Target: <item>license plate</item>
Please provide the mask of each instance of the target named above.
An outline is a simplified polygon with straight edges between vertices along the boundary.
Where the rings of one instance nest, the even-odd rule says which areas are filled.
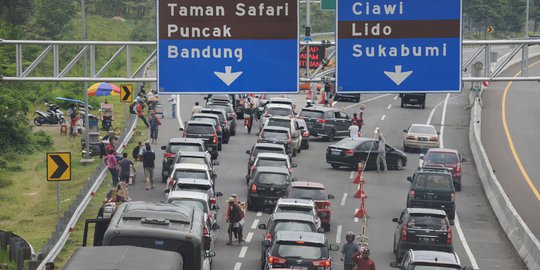
[[[265,204],[275,204],[276,202],[276,200],[270,200],[272,199],[268,200],[264,200]]]
[[[418,141],[426,141],[429,140],[425,137],[420,137],[419,136]]]
[[[424,237],[419,237],[419,242],[426,243],[433,243],[435,239],[434,238]]]
[[[341,153],[341,151],[333,150],[331,152],[332,155],[340,155]]]
[[[296,269],[303,270],[308,270],[308,267],[306,266],[292,266],[291,269],[295,269],[296,270]]]
[[[416,102],[418,100],[416,99],[410,99],[410,102],[414,102],[412,101]]]

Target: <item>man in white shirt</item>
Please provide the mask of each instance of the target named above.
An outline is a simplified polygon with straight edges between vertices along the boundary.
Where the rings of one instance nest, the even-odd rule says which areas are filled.
[[[176,95],[172,95],[171,98],[168,99],[168,101],[170,101],[172,105],[172,118],[176,118],[176,108],[177,102]]]
[[[359,128],[358,126],[353,124],[353,126],[352,124],[349,128],[350,136],[350,138],[354,139],[358,139]]]

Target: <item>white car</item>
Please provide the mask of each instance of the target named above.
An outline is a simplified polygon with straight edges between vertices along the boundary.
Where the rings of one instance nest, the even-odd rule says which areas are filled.
[[[217,222],[217,212],[219,209],[216,198],[208,196],[206,192],[193,191],[187,190],[178,190],[170,192],[167,198],[166,203],[176,205],[180,205],[185,206],[189,208],[196,208],[205,213],[205,220],[207,220],[207,224],[208,228],[212,228]]]
[[[318,216],[315,203],[313,200],[304,199],[288,198],[280,198],[277,202],[275,207],[273,213],[282,212],[298,212],[313,215],[316,221],[317,227],[320,228],[321,224],[320,218]]]
[[[412,124],[408,129],[403,131],[406,133],[403,144],[404,151],[406,152],[410,149],[417,148],[415,149],[440,148],[439,134],[434,126],[430,125],[422,124]]]
[[[214,182],[217,175],[215,173],[211,173],[211,171],[209,167],[205,165],[201,164],[189,163],[177,163],[179,164],[174,164],[170,174],[168,184],[168,188],[173,188],[176,182],[180,179],[197,179],[208,180],[214,187]]]
[[[261,130],[262,129],[264,124],[269,117],[274,116],[294,116],[294,112],[292,107],[290,105],[280,104],[267,104],[264,109],[264,110],[261,115],[259,130]]]

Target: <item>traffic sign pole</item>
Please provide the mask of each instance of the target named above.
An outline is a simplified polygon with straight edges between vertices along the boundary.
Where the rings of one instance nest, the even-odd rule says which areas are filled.
[[[60,224],[61,216],[61,202],[60,187],[60,183],[58,180],[57,185],[57,224]]]

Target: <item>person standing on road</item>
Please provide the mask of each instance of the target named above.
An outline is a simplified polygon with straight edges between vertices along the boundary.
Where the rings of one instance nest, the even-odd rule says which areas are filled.
[[[360,250],[360,249],[359,245],[354,242],[355,236],[354,232],[350,231],[349,230],[345,236],[347,243],[344,244],[341,250],[343,256],[342,260],[344,263],[344,270],[355,270],[356,266],[356,264],[354,260],[353,259],[353,255],[357,254]]]
[[[240,222],[239,221],[239,226],[235,232],[234,235],[236,237],[234,238],[239,240],[239,242],[243,242],[245,240],[240,236],[243,236],[243,226],[245,222],[244,216],[245,216],[246,211],[245,207],[245,203],[238,200],[238,195],[236,194],[232,194],[232,197],[236,205],[237,204],[240,208],[240,209],[242,212],[242,218]]]
[[[360,104],[360,111],[358,119],[359,117],[359,131],[361,132],[362,127],[364,124],[364,114],[365,106],[364,104]]]
[[[349,126],[350,138],[354,139],[358,139],[359,127],[353,123]]]
[[[239,230],[240,226],[240,222],[243,218],[243,213],[239,205],[235,203],[234,198],[230,197],[228,201],[229,212],[229,216],[227,221],[229,225],[229,241],[225,244],[228,245],[232,245],[232,236],[233,232],[239,233],[238,234],[238,242],[239,244],[244,241],[243,238],[242,232],[243,231]]]
[[[145,145],[146,151],[144,151],[142,155],[143,162],[143,166],[146,182],[146,186],[147,184],[146,190],[153,189],[154,189],[154,185],[153,176],[155,164],[154,165],[155,158],[155,154],[152,150],[149,144]]]
[[[158,135],[158,128],[161,123],[160,119],[157,117],[154,111],[151,111],[150,114],[149,125],[150,123],[150,137],[152,141],[152,143],[156,143]]]
[[[200,113],[202,111],[202,107],[200,105],[199,107],[199,102],[197,102],[199,101],[195,102],[195,106],[192,107],[192,114],[191,114],[192,116],[197,113]]]
[[[142,104],[143,102],[144,101],[140,100],[137,105],[136,107],[136,111],[138,116],[143,122],[146,126],[148,129],[149,125],[144,115],[144,112]]]
[[[381,131],[379,129],[378,134],[378,147],[376,164],[377,168],[377,173],[379,173],[381,169],[381,164],[383,168],[384,166],[384,172],[388,171],[387,170],[387,166],[385,154],[386,154],[385,144],[385,140]]]
[[[353,255],[353,260],[355,261],[357,265],[356,270],[376,270],[375,266],[375,262],[369,258],[370,254],[370,252],[369,248],[365,247],[363,247],[360,252],[361,253]],[[354,268],[350,268],[352,269],[354,270]]]
[[[123,153],[123,159],[121,160],[119,164],[120,170],[120,180],[128,184],[131,171],[136,172],[136,170],[132,161],[128,159],[128,155],[127,153]]]
[[[177,100],[176,95],[172,95],[171,98],[168,99],[169,102],[170,100],[172,107],[172,118],[176,118],[176,110]]]
[[[143,145],[142,147],[142,142],[139,141],[137,145],[132,151],[132,156],[134,160],[140,160],[140,153],[142,149]]]
[[[110,171],[112,178],[112,185],[113,187],[117,185],[119,180],[118,176],[119,170],[119,166],[115,153],[115,151],[111,149],[106,157],[105,162],[109,171]]]

